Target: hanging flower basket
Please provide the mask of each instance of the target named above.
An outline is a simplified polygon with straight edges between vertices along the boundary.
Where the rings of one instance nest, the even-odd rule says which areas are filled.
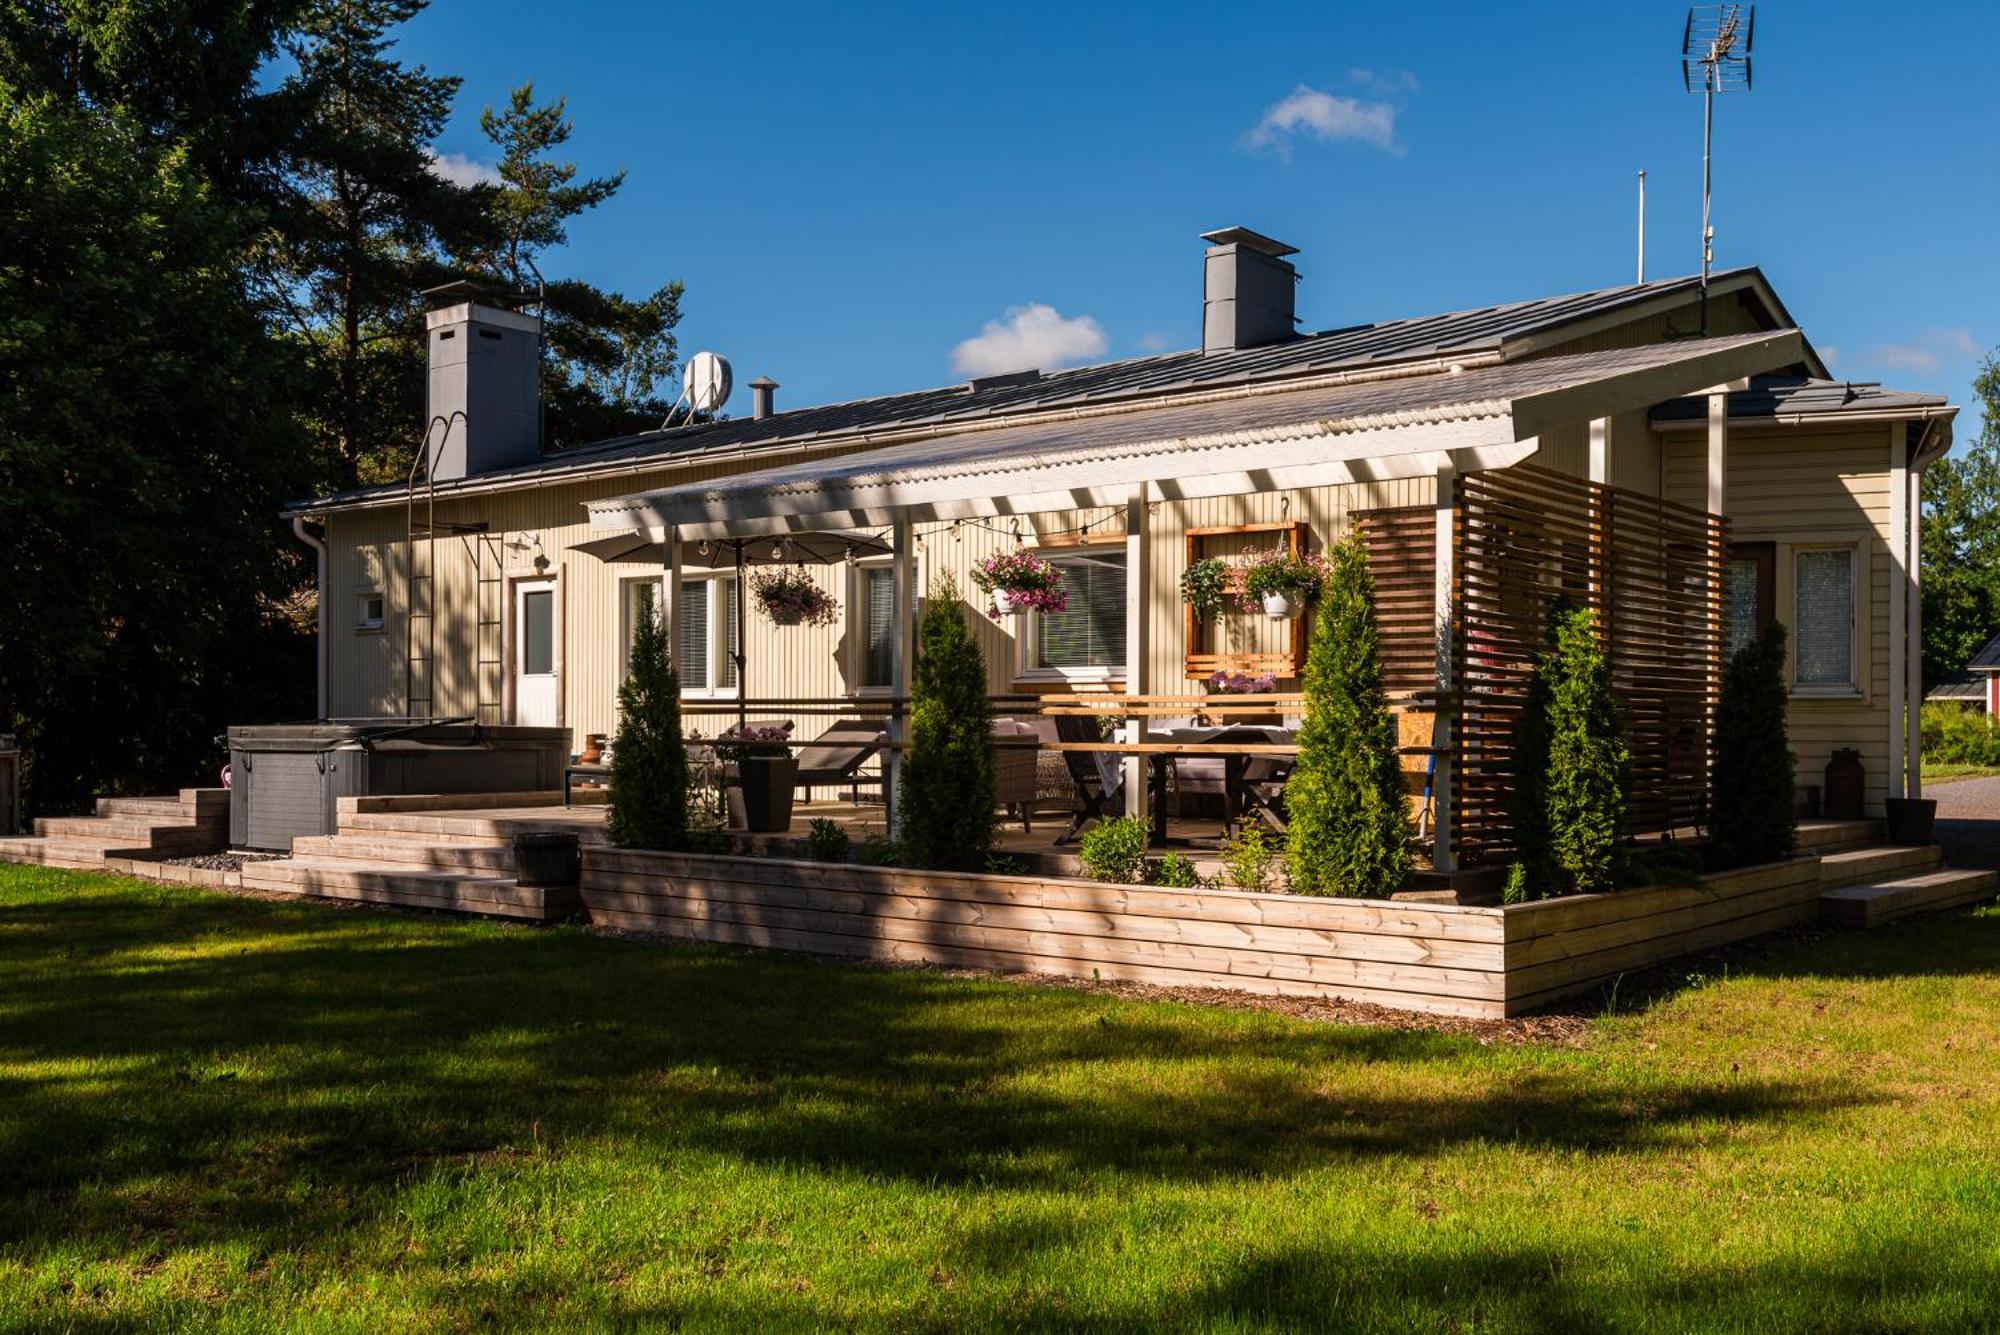
[[[1240,594],[1242,570],[1220,557],[1206,557],[1190,564],[1181,576],[1180,587],[1182,599],[1200,622],[1212,622],[1227,611],[1230,598]]]
[[[1318,601],[1325,577],[1324,561],[1318,555],[1296,556],[1282,548],[1266,552],[1249,554],[1244,563],[1243,591],[1246,598],[1262,605],[1266,614],[1273,619],[1293,619]]]
[[[761,613],[773,623],[780,626],[807,624],[823,626],[833,624],[839,604],[801,568],[779,568],[750,575],[751,590]]]
[[[983,558],[971,570],[971,581],[992,600],[989,616],[996,618],[1031,611],[1058,613],[1067,609],[1067,595],[1062,586],[1062,573],[1050,562],[1027,549]]]

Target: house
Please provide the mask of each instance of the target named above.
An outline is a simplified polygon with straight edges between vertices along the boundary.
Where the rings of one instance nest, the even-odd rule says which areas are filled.
[[[1069,610],[981,622],[995,695],[1189,694],[1213,667],[1252,663],[1296,676],[1299,625],[1244,616],[1203,627],[1183,612],[1177,588],[1190,558],[1285,542],[1317,547],[1359,526],[1382,581],[1391,684],[1436,741],[1436,865],[1491,857],[1504,846],[1506,753],[1521,680],[1551,599],[1584,600],[1603,614],[1633,735],[1640,828],[1667,828],[1699,812],[1710,716],[1723,655],[1770,616],[1790,626],[1790,729],[1804,784],[1842,747],[1862,754],[1869,813],[1917,787],[1916,512],[1920,471],[1949,448],[1955,408],[1936,398],[1834,380],[1762,272],[1745,268],[1436,315],[1296,333],[1293,248],[1237,227],[1205,235],[1200,348],[1063,371],[995,376],[918,392],[780,411],[762,381],[751,412],[552,454],[538,449],[534,317],[468,300],[431,312],[426,475],[292,505],[294,528],[321,551],[320,706],[323,716],[468,716],[610,734],[632,624],[648,604],[667,615],[689,702],[897,699],[907,688],[915,601],[939,572],[965,578],[978,557],[1033,545],[1065,572]],[[744,551],[761,560],[797,560],[841,605],[832,626],[780,626],[740,613]],[[1147,720],[1134,709],[1123,738],[1142,745]]]
[[[1925,699],[1979,710],[1995,718],[2000,718],[2000,635],[1996,635],[1975,654],[1962,671],[1933,687]]]

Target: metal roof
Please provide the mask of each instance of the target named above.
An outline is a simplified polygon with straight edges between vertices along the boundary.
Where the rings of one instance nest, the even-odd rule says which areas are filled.
[[[1397,365],[1499,354],[1523,340],[1696,289],[1699,277],[1687,276],[1446,313],[1343,327],[1255,348],[1220,353],[1174,352],[1048,373],[1022,373],[924,390],[779,412],[761,419],[743,417],[634,435],[549,454],[531,464],[479,474],[455,483],[440,483],[437,493],[557,480],[564,475],[618,470],[621,466],[670,465],[782,448],[812,448],[881,432],[1201,392],[1210,389],[1340,373],[1375,373]],[[1792,324],[1759,269],[1749,266],[1712,275],[1711,291],[1755,291],[1777,328]],[[302,512],[371,502],[404,493],[399,483],[295,503],[290,509]]]
[[[1967,671],[2000,671],[2000,635],[1996,635],[1967,663]]]
[[[1048,422],[970,424],[912,442],[604,500],[588,505],[594,527],[627,529],[676,527],[702,534],[769,532],[813,522],[873,526],[899,514],[921,519],[1015,513],[1114,503],[1142,485],[1151,499],[1230,494],[1368,478],[1430,475],[1446,456],[1480,468],[1517,462],[1535,450],[1532,438],[1556,424],[1605,416],[1797,360],[1804,345],[1796,330],[1644,346],[1304,389],[1244,390],[1218,399],[1131,411],[1083,412]]]
[[[1754,376],[1749,389],[1730,393],[1727,400],[1730,419],[1849,414],[1876,414],[1945,407],[1949,401],[1942,396],[1885,389],[1875,382],[1851,382],[1786,375]],[[1705,421],[1707,409],[1705,397],[1685,397],[1668,401],[1653,408],[1650,418],[1657,423]]]

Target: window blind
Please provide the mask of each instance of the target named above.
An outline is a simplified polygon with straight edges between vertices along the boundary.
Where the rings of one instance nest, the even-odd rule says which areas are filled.
[[[709,616],[708,581],[686,581],[681,585],[682,603],[680,610],[680,643],[675,664],[683,690],[703,690],[709,687]]]
[[[1796,683],[1805,686],[1850,686],[1854,684],[1854,578],[1853,555],[1848,548],[1799,551],[1795,559],[1796,612]]]
[[[1119,550],[1056,556],[1048,558],[1063,574],[1068,603],[1065,612],[1040,615],[1038,666],[1056,669],[1122,667],[1125,661],[1125,599],[1126,577],[1124,553]]]
[[[723,685],[732,689],[737,686],[737,673],[736,658],[741,650],[739,631],[738,603],[739,597],[738,580],[732,578],[718,581],[724,591],[723,601],[725,660],[721,668]]]
[[[893,687],[894,580],[891,567],[862,569],[864,625],[864,656],[862,685],[869,687]]]

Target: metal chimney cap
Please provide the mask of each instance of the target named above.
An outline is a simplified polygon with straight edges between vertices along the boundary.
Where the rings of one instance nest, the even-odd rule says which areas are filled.
[[[774,390],[781,387],[779,382],[766,376],[761,376],[749,382],[749,387],[753,389],[769,389]]]
[[[1299,253],[1299,248],[1281,242],[1248,228],[1237,226],[1201,233],[1201,239],[1214,246],[1241,245],[1248,249],[1276,258],[1280,258]]]

